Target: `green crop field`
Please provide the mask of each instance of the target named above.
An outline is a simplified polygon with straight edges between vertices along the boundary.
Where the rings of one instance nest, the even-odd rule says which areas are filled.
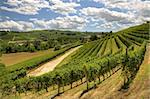
[[[143,23],[143,24],[136,26],[131,27],[114,33],[115,32],[105,34],[102,38],[97,38],[93,40],[89,40],[90,38],[86,39],[86,42],[81,42],[81,38],[85,38],[90,35],[91,37],[94,34],[78,32],[80,33],[73,32],[70,34],[66,32],[58,31],[47,31],[49,30],[41,31],[33,31],[29,37],[28,34],[30,33],[9,33],[3,34],[0,39],[6,42],[5,43],[9,41],[28,40],[30,41],[39,38],[44,42],[48,42],[43,39],[46,34],[49,38],[54,32],[53,40],[57,40],[60,44],[65,46],[57,50],[35,57],[29,59],[12,65],[7,67],[0,63],[0,78],[0,97],[5,98],[11,97],[18,98],[29,98],[27,97],[34,98],[38,97],[41,98],[62,98],[66,99],[75,97],[75,99],[81,98],[88,99],[87,97],[94,98],[94,94],[98,96],[97,99],[100,99],[101,95],[107,93],[102,90],[106,90],[110,93],[108,95],[119,95],[128,89],[130,89],[133,82],[137,83],[136,79],[138,73],[141,72],[141,66],[146,66],[145,64],[143,65],[143,61],[145,62],[144,58],[147,54],[147,48],[149,40],[149,23]],[[64,59],[54,70],[39,76],[27,76],[29,72],[36,69],[41,65],[55,59],[65,53],[69,50],[78,46],[82,46],[81,47]],[[75,37],[76,39],[70,43],[66,46],[66,42],[60,41],[59,37],[69,37],[68,39]],[[114,92],[106,89],[111,87],[115,89],[118,88],[117,93],[111,93]],[[115,86],[114,84],[120,85],[119,88]],[[98,93],[93,93],[95,89]],[[145,94],[147,98],[149,94],[142,93]],[[101,94],[98,94],[99,91]],[[99,34],[95,33],[97,35]]]

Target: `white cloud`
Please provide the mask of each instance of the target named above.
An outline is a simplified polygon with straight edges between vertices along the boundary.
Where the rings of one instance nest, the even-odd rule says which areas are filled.
[[[150,1],[146,0],[145,1],[137,0],[94,0],[94,1],[99,3],[104,4],[104,6],[103,8],[99,8],[91,7],[84,8],[80,10],[82,14],[83,15],[87,16],[91,21],[90,23],[92,23],[91,26],[93,26],[95,25],[95,27],[101,30],[109,30],[111,29],[116,31],[116,30],[131,26],[135,25],[140,24],[147,20],[150,20]],[[94,23],[96,22],[96,26]]]
[[[150,14],[150,1],[146,0],[94,0],[95,2],[99,2],[104,4],[106,8],[119,8],[119,9],[128,11],[134,14],[136,15],[134,16],[143,17],[143,19],[147,18],[148,20],[150,16],[149,12]]]
[[[1,6],[0,9],[3,10],[15,12],[22,14],[29,15],[33,15],[38,14],[38,12],[40,9],[49,7],[49,2],[44,0],[7,0],[7,2],[5,4],[9,5],[11,7]]]
[[[110,21],[109,23],[101,24],[100,27],[102,28],[109,29],[113,27],[113,25]]]
[[[9,30],[22,31],[26,31],[40,29],[63,29],[76,30],[84,28],[86,24],[87,20],[78,16],[68,16],[64,17],[58,17],[54,19],[48,20],[42,20],[34,19],[30,19],[30,22],[22,21],[16,21],[10,20],[8,21],[9,20],[2,22],[0,22],[0,30]]]
[[[86,19],[76,16],[67,16],[65,17],[57,17],[56,19],[48,20],[34,20],[34,23],[36,27],[44,29],[75,29],[73,30],[78,29],[82,29],[86,24]]]
[[[85,8],[81,8],[80,3],[76,1],[81,1],[79,0],[70,0],[70,2],[64,2],[64,0],[6,0],[8,1],[4,3],[9,6],[4,5],[0,7],[0,10],[4,10],[18,13],[28,15],[33,15],[38,14],[39,11],[44,8],[48,8],[45,10],[50,10],[56,13],[62,14],[65,17],[60,17],[54,18],[50,20],[42,19],[30,19],[29,22],[21,21],[14,21],[10,18],[17,19],[12,16],[10,17],[12,18],[6,17],[0,17],[0,29],[19,30],[19,31],[37,29],[82,29],[88,27],[97,28],[101,30],[109,30],[113,29],[113,30],[128,26],[139,24],[146,20],[150,20],[150,1],[132,0],[93,0],[93,1],[104,4],[104,8],[89,7]],[[76,14],[75,16],[69,16],[71,13]],[[76,8],[80,8],[79,12]]]
[[[89,16],[87,17],[91,16],[92,18],[99,19],[105,19],[105,20],[110,22],[113,21],[120,21],[125,19],[129,19],[133,17],[133,15],[131,14],[126,13],[128,14],[126,14],[121,12],[113,11],[109,10],[105,8],[99,8],[91,7],[87,7],[89,8],[84,8],[79,11],[84,15]]]
[[[32,30],[34,26],[33,25],[31,22],[17,21],[10,20],[9,22],[8,20],[4,22],[0,22],[0,30],[10,30],[15,31],[13,30],[18,31],[25,31]]]
[[[64,2],[60,0],[50,0],[50,3],[52,3],[52,6],[49,7],[50,9],[57,13],[63,14],[64,15],[68,15],[70,13],[76,13],[77,10],[75,8],[80,6],[81,5],[74,2]]]
[[[60,0],[48,0],[50,1],[42,0],[6,0],[8,1],[4,3],[8,5],[11,7],[1,6],[0,9],[3,10],[14,12],[16,12],[20,14],[30,15],[34,15],[39,13],[37,12],[43,8],[47,8],[57,13],[63,14],[64,15],[68,15],[70,13],[76,13],[77,10],[75,8],[81,5],[74,2],[64,2]],[[51,4],[53,5],[50,5]]]

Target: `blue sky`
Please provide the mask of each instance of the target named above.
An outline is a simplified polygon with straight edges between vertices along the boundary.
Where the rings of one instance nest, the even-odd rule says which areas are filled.
[[[134,25],[140,24],[147,20],[150,20],[150,1],[148,0],[1,0],[0,3],[0,30],[26,31],[34,30],[51,29],[75,30],[80,31],[112,31],[110,30],[115,31]]]

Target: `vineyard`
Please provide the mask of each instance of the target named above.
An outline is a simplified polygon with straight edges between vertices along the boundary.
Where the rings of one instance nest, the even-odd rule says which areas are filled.
[[[139,70],[144,58],[146,50],[147,43],[149,39],[149,26],[148,22],[143,24],[119,31],[115,33],[111,33],[103,38],[97,40],[91,41],[82,45],[76,53],[72,55],[70,60],[67,63],[55,68],[53,71],[47,73],[40,76],[36,76],[28,77],[27,74],[29,70],[36,68],[40,64],[44,63],[53,58],[59,55],[72,48],[79,46],[81,44],[76,44],[69,46],[54,53],[50,55],[45,56],[41,56],[32,60],[26,61],[12,66],[8,68],[4,68],[4,69],[0,75],[0,91],[2,97],[6,95],[27,93],[32,92],[39,92],[44,90],[47,92],[51,93],[49,97],[54,98],[65,92],[70,89],[74,88],[73,84],[76,84],[76,87],[83,84],[86,84],[86,88],[83,91],[80,97],[85,93],[92,89],[97,87],[103,81],[114,74],[118,71],[121,71],[122,76],[124,80],[123,84],[120,90],[124,90],[129,88]]]

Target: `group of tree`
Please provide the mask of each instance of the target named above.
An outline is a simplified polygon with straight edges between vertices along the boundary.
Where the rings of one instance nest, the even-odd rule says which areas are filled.
[[[50,48],[55,48],[56,46],[56,50],[58,50],[62,47],[60,45],[57,41],[53,40],[50,40],[46,42],[38,41],[40,40],[36,40],[32,42],[28,41],[21,43],[13,42],[15,43],[8,43],[0,44],[0,51],[4,53],[9,53],[24,52],[33,52],[41,50],[46,50]]]
[[[60,37],[59,39],[59,37],[56,39],[48,39],[44,41],[40,40],[28,41],[20,42],[16,42],[14,41],[10,43],[8,42],[9,43],[5,42],[3,44],[3,41],[0,45],[0,52],[6,53],[10,53],[23,52],[33,52],[41,50],[46,50],[50,48],[54,48],[54,50],[58,50],[62,48],[61,47],[65,45],[70,44],[77,42],[84,43],[82,36],[80,39],[80,37],[76,38],[78,37],[62,37],[64,38]]]

